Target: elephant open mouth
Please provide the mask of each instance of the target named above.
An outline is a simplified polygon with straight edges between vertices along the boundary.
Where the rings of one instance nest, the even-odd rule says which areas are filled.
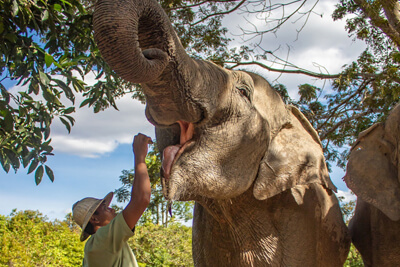
[[[192,140],[194,133],[194,125],[195,124],[183,121],[178,121],[180,128],[180,140],[179,144],[171,145],[166,147],[163,151],[163,155],[161,175],[161,179],[163,187],[164,195],[168,197],[168,184],[171,173],[171,170],[174,164],[179,158],[183,153],[186,148],[194,144],[194,141]]]

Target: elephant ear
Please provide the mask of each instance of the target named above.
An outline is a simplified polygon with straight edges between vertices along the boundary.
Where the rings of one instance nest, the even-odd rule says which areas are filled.
[[[299,195],[296,190],[299,186],[317,183],[336,192],[336,188],[330,180],[323,153],[322,147],[318,135],[311,125],[301,112],[296,108],[288,105],[287,109],[289,122],[285,124],[271,140],[269,147],[259,166],[259,171],[255,182],[253,194],[257,199],[262,200],[272,197],[288,189],[293,189],[292,192],[297,202],[301,202],[301,197],[295,197]]]
[[[376,124],[360,134],[357,141],[352,148],[347,166],[347,170],[344,179],[348,187],[360,198],[380,210],[393,221],[400,220],[400,186],[398,174],[398,148],[399,128],[400,120],[398,119],[393,122],[393,117],[391,114],[385,124],[383,123]]]

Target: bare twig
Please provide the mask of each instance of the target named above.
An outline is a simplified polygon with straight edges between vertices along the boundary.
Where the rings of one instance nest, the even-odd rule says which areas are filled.
[[[198,21],[194,23],[190,24],[190,26],[194,26],[210,18],[215,16],[228,14],[234,12],[236,10],[246,2],[246,0],[242,0],[240,3],[233,8],[229,10],[222,12],[217,12],[206,16]]]

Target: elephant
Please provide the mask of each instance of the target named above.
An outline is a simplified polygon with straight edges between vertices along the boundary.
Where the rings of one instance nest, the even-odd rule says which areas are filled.
[[[208,61],[194,59],[188,56],[163,9],[155,0],[99,0],[96,4],[93,19],[95,39],[102,55],[110,67],[125,80],[141,84],[146,100],[145,116],[154,125],[158,147],[162,154],[162,183],[165,198],[171,201],[195,201],[192,234],[192,251],[195,266],[342,266],[349,252],[350,239],[335,193],[336,188],[330,180],[318,135],[304,115],[294,106],[286,106],[278,94],[264,78],[251,72],[226,69]]]
[[[357,196],[357,201],[354,215],[349,223],[349,230],[353,243],[360,253],[364,262],[365,266],[400,266],[400,163],[399,159],[400,145],[400,105],[398,104],[390,113],[385,122],[375,124],[366,130],[360,133],[351,150],[344,179],[347,185]]]

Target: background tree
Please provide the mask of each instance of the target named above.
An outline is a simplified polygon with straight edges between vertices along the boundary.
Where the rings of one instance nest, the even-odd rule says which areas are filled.
[[[18,211],[14,210],[9,216],[0,216],[0,266],[67,266],[74,267],[82,264],[84,243],[79,241],[80,232],[68,227],[67,223],[58,221],[48,222],[46,217],[37,211]]]
[[[156,143],[150,146],[148,155],[146,157],[146,166],[147,164],[151,185],[151,199],[148,207],[139,221],[139,223],[151,222],[155,224],[167,226],[170,221],[178,220],[186,222],[192,218],[193,202],[168,202],[164,200],[160,177],[161,162],[160,155],[156,147]],[[117,201],[123,203],[129,201],[131,196],[131,190],[135,174],[133,170],[123,170],[122,174],[119,178],[122,184],[122,186],[114,191]]]

